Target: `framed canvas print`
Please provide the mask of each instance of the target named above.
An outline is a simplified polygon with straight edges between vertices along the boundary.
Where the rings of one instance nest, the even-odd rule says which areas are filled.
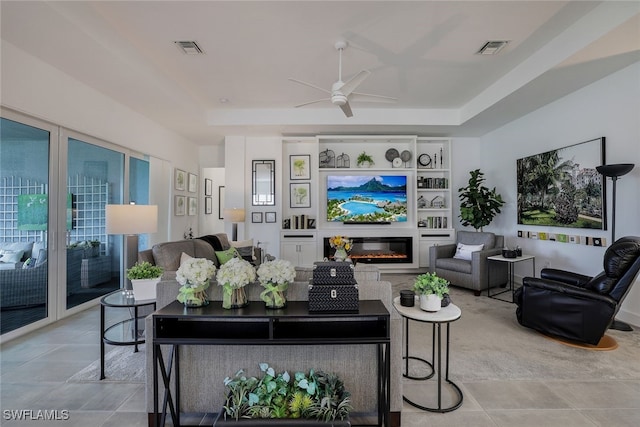
[[[252,223],[262,223],[263,221],[263,213],[261,212],[253,212],[252,215]]]
[[[212,214],[212,197],[205,197],[205,214]]]
[[[595,168],[605,163],[605,138],[603,137],[518,159],[516,163],[517,171],[517,223],[525,225],[581,228],[606,230],[605,179]]]
[[[290,155],[290,180],[306,180],[310,179],[310,155]]]
[[[207,178],[206,177],[204,181],[205,183],[205,196],[212,196],[212,180]]]
[[[266,212],[265,215],[265,222],[268,223],[275,223],[276,221],[276,212]]]
[[[182,170],[178,169],[175,169],[174,184],[174,188],[179,191],[183,191],[185,190],[186,180],[186,172]]]
[[[190,173],[188,175],[188,191],[194,194],[197,190],[197,175]]]
[[[176,197],[175,195],[174,206],[174,214],[177,216],[184,216],[186,212],[186,198],[185,196],[177,195]]]
[[[197,215],[197,198],[193,197],[188,197],[188,214],[189,216],[193,216]]]
[[[306,208],[311,207],[310,194],[310,183],[290,183],[290,208]]]

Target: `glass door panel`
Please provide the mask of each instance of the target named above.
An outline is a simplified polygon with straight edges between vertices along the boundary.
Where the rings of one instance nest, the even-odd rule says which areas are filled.
[[[105,204],[119,204],[123,202],[124,153],[72,138],[68,138],[68,166],[67,189],[71,205],[71,227],[67,229],[66,271],[66,305],[67,309],[99,297],[119,288],[121,280],[121,236],[112,236],[107,234],[105,228]]]
[[[1,335],[13,331],[48,317],[49,277],[48,273],[49,185],[50,131],[31,126],[1,117],[0,122],[0,319]]]

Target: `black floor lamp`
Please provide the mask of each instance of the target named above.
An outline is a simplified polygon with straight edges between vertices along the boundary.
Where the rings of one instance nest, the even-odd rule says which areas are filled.
[[[620,177],[630,172],[634,168],[635,164],[611,164],[607,165],[597,166],[596,168],[599,173],[606,177],[611,177],[613,182],[612,187],[613,194],[612,197],[612,238],[611,236],[612,243],[615,242],[616,205],[616,183],[619,178]],[[632,331],[631,326],[621,321],[614,319],[610,328],[612,329],[624,331]]]

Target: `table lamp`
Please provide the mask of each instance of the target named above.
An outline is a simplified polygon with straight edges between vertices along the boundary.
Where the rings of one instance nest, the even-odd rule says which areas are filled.
[[[596,168],[599,173],[606,177],[611,177],[613,182],[612,187],[613,192],[612,197],[612,238],[611,236],[612,243],[615,242],[615,232],[616,210],[616,183],[620,176],[622,176],[628,173],[634,168],[635,164],[611,164],[609,165],[605,165],[597,166]],[[633,331],[632,327],[626,323],[615,318],[610,327],[612,329],[624,331]]]
[[[245,222],[245,210],[240,208],[229,208],[224,210],[224,217],[225,221],[232,223],[232,241],[237,241],[237,223]]]
[[[158,210],[157,205],[146,205],[124,204],[122,205],[106,205],[106,232],[109,234],[116,234],[124,235],[125,241],[124,255],[125,265],[125,271],[135,264],[137,260],[139,234],[154,233],[157,231],[158,216]],[[130,283],[127,279],[125,289],[131,289]],[[122,277],[126,278],[126,273]]]

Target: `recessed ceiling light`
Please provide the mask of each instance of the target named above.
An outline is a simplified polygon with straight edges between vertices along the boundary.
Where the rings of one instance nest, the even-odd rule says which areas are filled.
[[[496,54],[507,45],[509,41],[488,41],[475,53],[482,55],[494,55]]]
[[[201,49],[195,41],[174,41],[174,44],[184,53],[190,55],[197,55],[204,54],[203,50]]]
[[[223,98],[219,98],[219,102],[223,104],[225,104],[229,102],[229,99],[222,97]]]

